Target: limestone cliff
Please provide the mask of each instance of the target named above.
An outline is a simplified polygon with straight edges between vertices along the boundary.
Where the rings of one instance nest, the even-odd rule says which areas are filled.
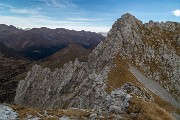
[[[150,21],[149,23],[142,24],[142,22],[138,20],[133,16],[127,14],[123,16],[121,17],[123,18],[118,19],[109,33],[109,37],[113,40],[118,40],[120,51],[119,49],[118,53],[127,60],[128,60],[131,65],[135,66],[148,78],[152,79],[156,81],[160,84],[169,92],[174,96],[179,103],[180,101],[180,78],[180,23],[171,22],[161,23],[154,22]]]
[[[101,112],[105,111],[106,112],[122,113],[129,105],[131,98],[135,94],[147,101],[153,101],[151,94],[145,88],[143,84],[139,85],[139,86],[132,83],[125,83],[132,79],[138,83],[138,78],[134,75],[133,77],[133,72],[129,70],[132,67],[143,74],[146,78],[151,79],[162,85],[162,89],[165,89],[176,99],[174,103],[179,105],[180,81],[179,82],[180,74],[180,53],[179,49],[180,31],[180,24],[172,22],[160,23],[151,22],[144,24],[139,20],[130,14],[125,14],[115,22],[106,39],[99,44],[88,57],[88,62],[79,62],[77,59],[73,62],[66,63],[62,68],[56,69],[52,72],[47,68],[43,68],[37,65],[34,65],[31,71],[29,71],[25,80],[20,81],[16,92],[15,103],[33,107],[48,108],[69,108],[73,107],[87,109],[93,109]],[[122,78],[125,82],[120,86],[112,87],[111,91],[107,91],[108,87],[111,87],[108,81],[110,73],[113,69],[119,67],[115,60],[117,56],[121,58],[122,62],[126,62],[127,66],[123,69],[128,73],[127,76],[132,76],[132,78],[127,77],[117,73],[117,80],[119,83]]]

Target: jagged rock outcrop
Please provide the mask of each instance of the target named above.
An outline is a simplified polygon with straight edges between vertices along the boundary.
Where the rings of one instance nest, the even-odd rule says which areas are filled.
[[[179,44],[178,40],[179,30],[179,23],[174,23],[170,22],[157,24],[153,22],[144,24],[133,16],[129,14],[124,14],[121,18],[117,20],[108,34],[107,38],[98,45],[88,57],[88,62],[80,62],[77,60],[67,63],[63,67],[52,72],[47,68],[43,68],[37,65],[36,64],[27,75],[26,79],[21,81],[18,86],[15,99],[15,103],[33,107],[48,108],[69,108],[73,107],[87,109],[94,109],[101,113],[102,111],[108,112],[119,113],[123,112],[128,105],[132,94],[137,94],[146,101],[152,101],[153,99],[147,90],[136,87],[131,84],[126,84],[108,93],[106,91],[108,75],[111,69],[117,65],[113,62],[117,55],[119,55],[132,66],[136,67],[138,69],[149,78],[150,78],[158,82],[167,90],[179,101],[179,80],[180,76],[179,69],[179,64],[180,60],[179,53]],[[164,33],[168,33],[169,37],[165,37]],[[128,89],[130,89],[130,94]]]
[[[122,18],[118,19],[109,33],[109,37],[113,39],[114,41],[117,39],[119,44],[120,49],[118,52],[121,56],[128,60],[133,65],[137,67],[147,77],[156,81],[160,84],[169,92],[176,98],[176,100],[180,102],[180,78],[180,48],[179,43],[180,27],[180,23],[171,22],[161,23],[156,23],[151,21],[148,23],[144,24],[133,16],[129,14],[127,14],[122,16]]]
[[[106,66],[98,75],[95,71],[91,71],[90,70],[91,74],[87,74],[87,63],[81,63],[76,59],[74,63],[70,62],[64,65],[62,69],[57,69],[53,72],[48,68],[42,68],[41,66],[35,65],[30,72],[28,72],[26,79],[21,81],[18,86],[15,102],[18,104],[22,104],[30,107],[49,108],[75,108],[88,109],[86,108],[98,110],[100,112],[106,112],[104,113],[110,112],[119,113],[123,112],[128,105],[129,105],[128,101],[130,100],[131,94],[136,94],[141,97],[148,101],[152,101],[152,97],[147,91],[139,89],[131,84],[126,84],[120,88],[113,91],[108,95],[105,91],[105,87],[106,87],[104,79],[106,79],[109,68]]]

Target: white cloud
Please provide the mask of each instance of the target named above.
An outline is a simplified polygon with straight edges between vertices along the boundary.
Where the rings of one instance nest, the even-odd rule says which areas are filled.
[[[40,14],[39,10],[41,9],[39,8],[32,8],[34,9],[30,8],[17,8],[8,4],[6,4],[0,3],[0,8],[3,9],[7,9],[8,11],[12,13],[23,14],[32,15],[36,15]]]
[[[74,21],[58,20],[54,20],[48,17],[44,16],[34,16],[26,17],[8,16],[4,16],[0,15],[0,24],[4,24],[18,26],[24,28],[37,28],[41,27],[56,28],[64,28],[74,30],[79,30],[77,31],[83,30],[87,31],[102,32],[107,32],[111,29],[110,28],[109,26],[98,26],[92,25],[87,22],[83,21]]]
[[[58,0],[60,1],[56,0],[38,0],[42,2],[43,2],[49,7],[55,7],[65,9],[70,9],[78,7],[76,6],[78,5],[76,5],[73,3],[66,0]]]
[[[70,2],[67,2],[70,0],[38,0],[41,1],[44,3],[43,5],[34,7],[30,6],[29,8],[17,8],[17,7],[6,4],[1,4],[0,2],[0,8],[5,8],[9,13],[13,13],[15,15],[0,15],[0,24],[3,24],[12,25],[24,28],[37,28],[41,27],[56,28],[63,28],[77,30],[81,30],[99,32],[106,32],[110,30],[110,27],[105,25],[97,25],[99,24],[94,22],[99,21],[97,22],[101,21],[104,19],[80,17],[82,16],[82,12],[76,9],[77,7],[76,5]],[[70,9],[72,13],[71,18],[62,18],[54,17],[54,18],[46,16],[43,16],[43,13],[41,8],[46,8],[48,7],[54,7],[62,9],[64,9],[67,11]],[[29,15],[25,17],[24,15]]]
[[[96,18],[98,19],[85,18],[67,18],[67,20],[74,21],[88,21],[92,22],[101,21],[105,19],[100,19]]]
[[[107,32],[111,29],[110,28],[109,26],[74,26],[68,25],[66,26],[59,26],[62,28],[66,28],[67,29],[81,31],[82,30],[96,32]]]
[[[172,11],[173,14],[178,17],[180,16],[180,9],[175,9],[177,10]]]
[[[0,3],[0,7],[5,8],[13,8],[11,5]]]
[[[39,11],[35,9],[34,10],[32,9],[22,9],[12,8],[11,7],[10,12],[14,13],[23,14],[28,14],[35,15],[39,14]]]

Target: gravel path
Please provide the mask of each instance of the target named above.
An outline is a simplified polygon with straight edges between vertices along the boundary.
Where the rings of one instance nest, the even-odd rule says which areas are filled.
[[[161,86],[156,82],[152,80],[147,78],[139,71],[133,67],[130,66],[130,71],[138,80],[140,82],[148,89],[152,91],[154,93],[160,97],[164,100],[169,102],[170,103],[174,106],[178,108],[180,108],[180,103],[179,103],[173,98],[169,92],[168,92]]]

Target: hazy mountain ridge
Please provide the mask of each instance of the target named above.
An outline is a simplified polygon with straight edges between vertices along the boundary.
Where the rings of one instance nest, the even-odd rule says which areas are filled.
[[[169,22],[161,25],[163,29],[152,22],[148,24],[144,24],[133,16],[129,14],[124,14],[121,18],[117,20],[108,34],[107,38],[98,45],[88,57],[88,62],[79,62],[77,59],[73,62],[66,63],[62,68],[56,69],[53,72],[49,69],[37,65],[33,66],[31,71],[29,71],[25,80],[20,81],[16,92],[15,103],[33,107],[48,108],[71,108],[71,107],[87,109],[93,109],[102,115],[111,113],[118,114],[125,112],[130,105],[129,102],[138,96],[146,101],[153,101],[153,96],[156,102],[155,97],[150,94],[154,91],[152,90],[146,90],[144,85],[139,83],[137,79],[129,69],[129,65],[135,67],[148,78],[155,80],[161,84],[178,102],[179,100],[178,93],[179,95],[179,64],[180,60],[179,53],[179,42],[175,42],[179,40],[178,34],[179,36],[179,23]],[[165,38],[163,34],[167,31],[170,36]],[[120,70],[117,74],[112,73],[113,69]],[[173,38],[172,42],[166,42],[169,38]],[[126,74],[133,77],[126,77],[122,74]],[[123,68],[121,63],[127,63]],[[159,107],[155,107],[155,111],[160,109]],[[137,114],[132,118],[138,118],[138,114]],[[174,39],[173,34],[177,34],[177,36]],[[155,37],[154,39],[150,39],[151,35]],[[162,80],[164,74],[168,75]],[[158,117],[167,117],[162,115],[161,115]],[[149,28],[152,24],[153,29]],[[124,71],[120,71],[122,67]],[[127,89],[131,89],[130,93]],[[161,113],[165,115],[165,111]],[[150,114],[155,115],[154,113],[148,113]],[[178,108],[180,106],[173,106]],[[155,40],[155,43],[151,42]],[[159,43],[163,43],[160,46]],[[121,79],[125,79],[122,82]],[[169,30],[169,25],[171,26]],[[118,84],[113,85],[114,83]],[[172,32],[173,36],[171,36]]]
[[[88,56],[92,51],[91,49],[87,49],[81,46],[73,44],[71,44],[69,45],[63,49],[62,49],[59,51],[55,53],[40,61],[39,62],[41,66],[50,68],[52,69],[62,67],[64,64],[70,62],[68,61],[73,61],[78,58],[80,62],[86,62],[88,60]]]
[[[15,95],[15,91],[18,83],[19,82],[15,80],[15,77],[19,74],[24,73],[22,72],[27,71],[26,67],[27,67],[30,62],[30,61],[22,57],[21,54],[17,52],[10,48],[9,48],[2,43],[0,41],[0,102],[4,102],[4,101],[8,102],[12,102]]]
[[[0,27],[0,41],[6,45],[7,46],[14,49],[14,50],[22,52],[26,57],[31,58],[36,60],[45,58],[46,57],[58,51],[63,48],[64,48],[70,44],[76,44],[82,46],[86,48],[90,48],[91,49],[95,47],[98,43],[104,39],[104,37],[100,34],[94,32],[78,31],[63,29],[64,28],[51,29],[43,27],[41,28],[35,28],[28,30],[20,30],[12,26],[8,26],[1,24]]]

